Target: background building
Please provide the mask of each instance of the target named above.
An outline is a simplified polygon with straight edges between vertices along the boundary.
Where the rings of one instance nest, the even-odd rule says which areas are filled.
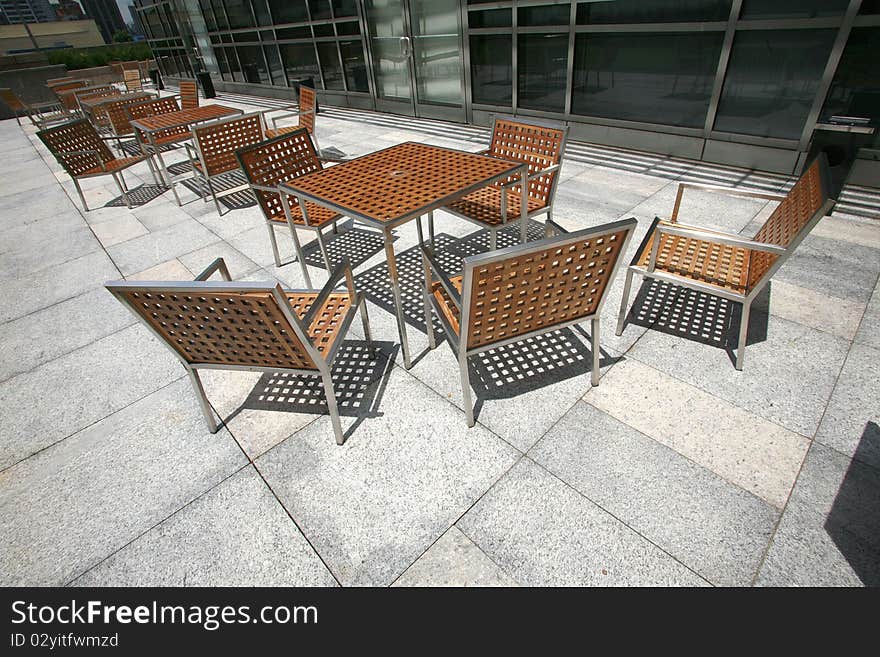
[[[127,29],[118,6],[115,0],[82,0],[82,6],[87,16],[95,20],[106,43],[113,43],[113,37],[117,31]]]
[[[875,63],[880,47],[880,0],[619,0],[551,2],[531,0],[135,0],[135,9],[164,74],[188,76],[201,67],[210,72],[218,88],[289,97],[289,86],[304,77],[313,77],[323,103],[487,125],[496,113],[543,117],[568,122],[576,139],[789,173],[801,170],[818,121],[833,114],[857,114],[880,120],[880,83]],[[862,157],[880,161],[880,139],[875,138],[872,149],[862,149]]]
[[[12,24],[46,22],[52,21],[56,20],[55,10],[50,4],[48,0],[0,0],[0,12],[3,15],[5,24]]]
[[[86,17],[81,6],[77,0],[60,0],[55,9],[56,18],[59,20],[80,20],[86,18]]]
[[[0,54],[18,53],[43,49],[66,48],[70,47],[79,48],[102,46],[104,42],[96,24],[92,19],[70,21],[65,20],[39,23],[0,25]]]

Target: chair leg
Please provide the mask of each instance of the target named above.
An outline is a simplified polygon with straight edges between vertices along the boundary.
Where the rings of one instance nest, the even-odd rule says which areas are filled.
[[[497,231],[494,229],[490,229],[490,251],[496,250],[497,246]]]
[[[73,178],[74,185],[82,203],[85,212],[89,211],[83,192],[77,178]]]
[[[153,160],[152,156],[146,158],[146,160],[155,184],[158,186],[163,186],[158,174],[155,163]]]
[[[624,287],[619,313],[616,335],[619,336],[622,334],[624,327],[627,309],[629,297],[631,292],[631,288],[633,276],[633,271],[627,267],[627,270]]]
[[[428,215],[428,226],[429,238],[431,243],[432,249],[435,244],[435,232],[434,217],[434,213],[432,210]]]
[[[219,202],[212,184],[211,183],[210,178],[206,177],[206,181],[208,188],[210,191],[216,208],[218,212],[218,215],[222,216],[222,211]]]
[[[128,209],[132,208],[131,200],[127,192],[127,188],[122,177],[121,172],[117,172],[112,175],[116,183],[120,190],[122,197],[125,202]]]
[[[463,398],[463,404],[466,416],[467,426],[472,428],[475,423],[473,403],[469,379],[469,375],[467,357],[464,351],[464,346],[459,347],[462,350],[459,355],[459,363],[461,378]]]
[[[751,301],[745,301],[742,305],[741,322],[740,324],[738,344],[735,367],[737,371],[743,371],[744,355],[746,345]]]
[[[216,433],[219,427],[214,418],[213,412],[208,401],[203,387],[197,371],[192,368],[187,370],[191,382],[199,400],[201,410],[211,433]]]
[[[307,288],[311,289],[312,285],[301,244],[296,230],[294,226],[288,223],[294,244],[298,260],[299,260],[304,277],[305,283]]]
[[[325,265],[327,269],[328,273],[332,272],[332,268],[329,257],[324,240],[323,235],[320,229],[316,231],[317,235],[317,239],[322,255]]]
[[[337,444],[340,445],[344,444],[345,439],[343,433],[333,384],[329,369],[321,372],[321,374],[329,412]]]
[[[378,352],[374,345],[366,305],[366,299],[362,297],[359,306],[363,328],[368,347],[375,357],[378,353]]]
[[[274,233],[274,228],[272,224],[268,222],[266,222],[267,227],[269,234],[274,259],[276,267],[282,267],[276,237]]]
[[[601,355],[600,344],[600,321],[598,317],[594,317],[591,322],[591,344],[592,360],[591,385],[595,387],[599,384],[600,372],[600,359]]]

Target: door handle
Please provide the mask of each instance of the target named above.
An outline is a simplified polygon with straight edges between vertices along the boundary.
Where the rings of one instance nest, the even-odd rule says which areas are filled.
[[[412,51],[411,42],[410,38],[406,36],[399,37],[401,49],[401,56],[405,58],[410,56]]]

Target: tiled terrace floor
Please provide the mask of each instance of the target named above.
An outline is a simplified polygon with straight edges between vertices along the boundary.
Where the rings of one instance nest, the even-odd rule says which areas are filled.
[[[0,123],[0,299],[0,579],[6,585],[337,585],[499,584],[508,585],[877,585],[880,581],[880,224],[873,195],[850,189],[843,212],[824,219],[776,277],[752,322],[745,371],[735,372],[728,352],[738,324],[739,309],[662,286],[642,287],[633,319],[620,339],[612,331],[622,285],[620,272],[603,314],[601,384],[590,389],[588,333],[569,329],[502,350],[476,363],[478,426],[466,428],[454,360],[447,344],[427,353],[420,306],[415,226],[396,231],[417,364],[408,372],[401,366],[379,240],[369,229],[347,226],[331,250],[355,256],[357,282],[371,298],[370,316],[383,353],[377,363],[365,355],[357,325],[336,373],[351,395],[342,406],[348,441],[338,447],[314,382],[241,373],[205,375],[208,397],[226,424],[215,436],[207,432],[183,369],[101,286],[110,278],[188,279],[220,255],[236,277],[302,286],[298,264],[275,269],[261,212],[245,199],[223,217],[185,188],[181,209],[167,192],[129,212],[104,178],[85,185],[92,212],[81,213],[71,182],[27,128]],[[668,216],[678,180],[698,180],[773,190],[786,186],[787,178],[575,143],[571,145],[557,196],[557,220],[572,229],[635,215],[639,222],[636,245],[655,214]],[[321,144],[357,155],[408,139],[476,150],[487,142],[487,130],[328,108],[318,119]],[[751,235],[773,204],[694,193],[688,195],[681,214],[690,221]],[[484,234],[442,212],[436,226],[444,244],[467,240],[452,253],[487,248]],[[312,275],[318,285],[327,274],[312,251]],[[146,167],[134,171],[149,183]]]

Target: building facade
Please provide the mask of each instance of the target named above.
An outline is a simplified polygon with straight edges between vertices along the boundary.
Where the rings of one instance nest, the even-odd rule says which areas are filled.
[[[27,23],[48,22],[56,20],[55,11],[48,0],[0,0],[0,15],[2,15],[4,24],[18,24]]]
[[[109,44],[113,42],[113,37],[117,31],[127,29],[119,8],[115,0],[81,0],[82,5],[85,12],[88,17],[93,19],[97,24],[105,42]]]
[[[518,0],[135,0],[135,11],[165,76],[190,76],[198,70],[208,70],[218,88],[289,98],[289,87],[302,78],[313,78],[323,103],[485,125],[497,114],[543,117],[568,122],[576,139],[789,173],[802,167],[816,126],[832,115],[857,114],[880,120],[880,83],[874,61],[880,45],[880,0]],[[880,139],[875,138],[859,157],[880,159]]]

